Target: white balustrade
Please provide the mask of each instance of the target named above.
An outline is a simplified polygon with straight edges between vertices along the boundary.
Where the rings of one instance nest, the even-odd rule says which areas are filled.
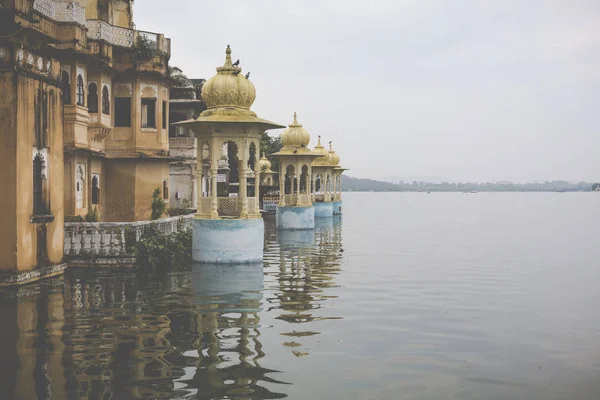
[[[43,15],[49,18],[54,20],[56,17],[56,4],[54,0],[35,0],[33,5],[33,9],[37,11]]]
[[[64,249],[65,255],[71,257],[91,256],[100,257],[132,256],[127,253],[126,238],[126,231],[131,232],[130,240],[139,241],[143,235],[145,230],[152,225],[156,227],[162,234],[168,235],[176,232],[180,229],[187,229],[191,228],[193,215],[187,215],[162,219],[154,221],[144,221],[128,223],[65,223],[65,240]]]
[[[86,26],[85,8],[77,2],[73,1],[60,1],[55,4],[55,16],[53,19],[60,22],[75,22],[81,25]]]

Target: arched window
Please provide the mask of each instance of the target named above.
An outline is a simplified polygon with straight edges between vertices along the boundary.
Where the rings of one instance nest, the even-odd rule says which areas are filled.
[[[169,197],[168,182],[169,181],[165,180],[163,182],[163,199],[168,199]]]
[[[88,111],[91,113],[97,113],[98,111],[98,95],[97,86],[95,83],[91,83],[88,87]]]
[[[110,115],[110,98],[109,91],[107,86],[104,86],[102,92],[102,112],[103,114]]]
[[[77,80],[77,105],[84,106],[85,106],[85,94],[84,83],[83,79],[81,75],[78,75]]]
[[[98,176],[93,176],[92,179],[92,204],[95,205],[99,204],[100,191],[99,184],[99,180]]]
[[[41,215],[46,214],[46,208],[44,203],[43,192],[43,183],[44,177],[43,172],[45,164],[44,157],[39,153],[34,157],[33,164],[33,200],[34,206],[33,215]]]
[[[61,82],[63,87],[63,93],[62,91],[63,99],[63,103],[66,104],[71,104],[71,93],[70,78],[69,74],[65,71],[63,71],[62,74],[61,78]]]

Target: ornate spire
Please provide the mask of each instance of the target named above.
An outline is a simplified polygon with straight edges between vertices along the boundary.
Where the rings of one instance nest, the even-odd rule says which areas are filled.
[[[294,115],[292,124],[288,125],[291,127],[302,127],[302,125],[298,123],[297,118],[297,114],[298,113],[294,112]]]
[[[239,74],[240,73],[242,69],[238,67],[233,66],[231,55],[231,50],[230,45],[227,45],[226,52],[226,57],[224,65],[220,67],[217,67],[217,72],[222,73],[227,73],[227,72]]]
[[[332,141],[330,141],[329,144],[329,150],[332,151],[333,151],[332,146]]]

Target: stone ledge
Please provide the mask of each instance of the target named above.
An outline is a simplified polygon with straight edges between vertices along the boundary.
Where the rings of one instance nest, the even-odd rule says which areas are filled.
[[[19,273],[4,273],[0,275],[0,287],[9,286],[21,285],[29,283],[59,275],[63,273],[67,267],[66,263],[44,267],[31,271]]]
[[[97,258],[91,259],[87,258],[74,258],[68,261],[69,267],[91,267],[95,266],[104,267],[125,267],[123,266],[131,267],[135,265],[136,261],[136,257],[128,256],[121,257],[117,257]]]

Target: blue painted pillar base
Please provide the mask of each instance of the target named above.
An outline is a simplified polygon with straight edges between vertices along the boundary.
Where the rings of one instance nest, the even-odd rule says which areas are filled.
[[[217,264],[238,264],[262,262],[264,245],[264,222],[262,218],[242,220],[238,219],[228,219],[214,220],[194,218],[192,225],[193,232],[192,245],[192,258],[194,262]]]
[[[336,215],[341,215],[342,213],[342,202],[340,201],[335,201],[337,202],[332,202],[333,206],[333,214]]]
[[[293,230],[296,229],[300,230],[307,229],[314,229],[315,207],[279,207],[278,205],[276,219],[278,229],[289,229]]]
[[[318,218],[329,218],[333,216],[333,211],[334,211],[332,202],[317,202],[313,203],[315,210],[315,217]]]

